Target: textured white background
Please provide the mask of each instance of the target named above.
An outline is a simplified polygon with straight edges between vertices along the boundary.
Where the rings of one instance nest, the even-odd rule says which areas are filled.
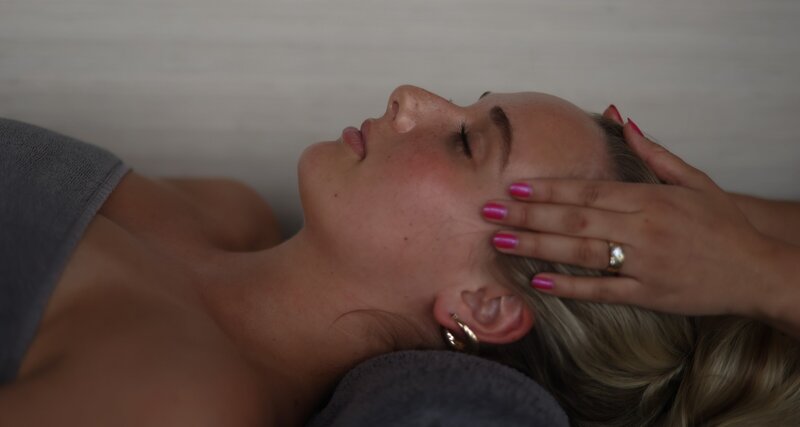
[[[312,141],[336,139],[342,128],[382,114],[389,91],[403,82],[422,86],[464,105],[472,102],[484,91],[542,90],[565,98],[588,110],[600,111],[612,101],[670,149],[707,172],[726,189],[779,198],[800,199],[800,137],[797,132],[800,90],[800,1],[793,0],[556,0],[516,1],[406,0],[402,1],[142,0],[0,0],[0,116],[32,122],[110,149],[144,175],[228,175],[253,185],[276,209],[286,234],[296,231],[302,220],[297,190],[296,163],[301,150]]]

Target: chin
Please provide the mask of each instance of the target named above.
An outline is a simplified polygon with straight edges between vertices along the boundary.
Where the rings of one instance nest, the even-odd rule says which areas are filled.
[[[331,209],[330,204],[336,200],[333,196],[336,192],[335,188],[340,184],[341,176],[344,171],[340,161],[342,154],[338,141],[326,141],[312,144],[305,148],[299,157],[297,169],[300,200],[306,227],[316,222],[315,216],[322,211]]]

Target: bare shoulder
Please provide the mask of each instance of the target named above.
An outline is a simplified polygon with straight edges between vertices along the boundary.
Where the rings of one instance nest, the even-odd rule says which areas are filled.
[[[181,193],[199,208],[209,215],[219,226],[224,227],[246,248],[252,250],[264,249],[276,245],[282,241],[279,225],[272,208],[268,203],[251,185],[235,179],[224,177],[155,177],[151,178]]]
[[[231,178],[213,177],[154,177],[144,176],[133,170],[124,176],[98,212],[135,233],[145,233],[158,236],[167,234],[169,240],[177,240],[196,243],[202,241],[227,250],[236,251],[256,250],[276,245],[282,241],[278,223],[270,206],[251,186]]]

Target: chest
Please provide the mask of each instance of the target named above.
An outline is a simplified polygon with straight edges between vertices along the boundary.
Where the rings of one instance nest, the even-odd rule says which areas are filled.
[[[114,193],[91,222],[69,258],[49,300],[33,342],[21,364],[20,380],[57,366],[60,372],[48,386],[52,393],[95,395],[98,402],[109,394],[129,410],[154,411],[181,396],[188,406],[228,411],[235,407],[238,414],[260,418],[264,406],[262,377],[204,311],[202,302],[194,290],[197,280],[209,280],[214,265],[206,261],[214,251],[213,234],[201,213],[175,199],[156,194],[134,194]],[[73,381],[58,381],[71,376]]]

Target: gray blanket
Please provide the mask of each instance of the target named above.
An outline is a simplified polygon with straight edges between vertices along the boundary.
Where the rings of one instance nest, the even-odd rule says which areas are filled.
[[[535,382],[520,372],[490,360],[450,351],[414,350],[390,353],[364,361],[348,372],[340,382],[326,406],[310,420],[306,427],[341,427],[374,426],[390,427],[411,426],[419,427],[492,426],[514,427],[569,426],[567,417],[554,398]]]
[[[6,119],[0,119],[0,385],[15,380],[19,365],[37,330],[41,317],[53,288],[74,248],[91,220],[123,176],[130,168],[109,151],[33,125]]]

